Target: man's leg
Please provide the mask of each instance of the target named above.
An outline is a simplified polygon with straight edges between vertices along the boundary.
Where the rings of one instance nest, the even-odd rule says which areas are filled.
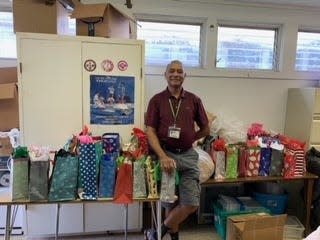
[[[179,225],[191,214],[195,212],[198,208],[199,207],[193,206],[187,206],[180,204],[174,208],[170,211],[168,215],[164,221],[165,226],[166,226],[170,229],[172,233],[175,233],[179,231]]]

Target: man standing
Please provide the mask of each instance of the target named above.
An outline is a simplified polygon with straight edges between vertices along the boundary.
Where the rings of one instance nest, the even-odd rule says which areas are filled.
[[[168,64],[165,73],[165,77],[167,81],[167,88],[161,92],[152,97],[148,106],[145,123],[147,128],[146,132],[148,137],[149,144],[158,157],[161,165],[161,169],[169,174],[173,174],[175,169],[178,173],[180,179],[178,189],[179,200],[174,203],[161,203],[166,209],[165,219],[161,229],[162,233],[162,237],[169,232],[172,240],[179,240],[179,225],[191,214],[196,211],[199,205],[200,193],[198,159],[198,154],[192,147],[193,142],[208,135],[210,130],[205,109],[200,98],[194,94],[185,90],[182,86],[186,76],[182,62],[175,60]],[[195,131],[195,122],[198,126],[199,130]]]

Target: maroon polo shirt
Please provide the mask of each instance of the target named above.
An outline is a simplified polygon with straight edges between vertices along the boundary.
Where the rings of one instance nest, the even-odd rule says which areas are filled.
[[[181,96],[181,102],[179,111],[176,120],[176,127],[181,128],[180,137],[179,139],[171,138],[168,137],[168,128],[174,124],[174,117],[171,110],[169,99],[171,100],[174,111],[176,111],[179,104],[179,100],[172,96],[168,89],[167,89],[153,96],[149,102],[145,121],[145,125],[155,128],[161,144],[171,148],[177,148],[182,149],[191,148],[193,143],[195,140],[195,121],[200,128],[208,124],[208,119],[204,107],[200,98],[193,93],[183,90]]]

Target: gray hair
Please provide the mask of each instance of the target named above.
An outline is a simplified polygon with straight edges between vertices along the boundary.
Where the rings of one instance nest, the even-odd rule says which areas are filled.
[[[166,71],[168,71],[168,70],[172,64],[181,64],[183,67],[183,63],[179,60],[173,60],[167,64]]]

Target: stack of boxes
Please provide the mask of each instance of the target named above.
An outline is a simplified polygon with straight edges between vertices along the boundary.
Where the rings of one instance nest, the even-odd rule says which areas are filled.
[[[27,32],[66,35],[70,35],[69,18],[73,18],[76,19],[76,35],[83,36],[95,36],[113,38],[131,38],[131,23],[135,21],[133,17],[111,4],[82,4],[77,0],[70,1],[62,0],[53,0],[49,1],[43,0],[13,0],[14,32]]]

